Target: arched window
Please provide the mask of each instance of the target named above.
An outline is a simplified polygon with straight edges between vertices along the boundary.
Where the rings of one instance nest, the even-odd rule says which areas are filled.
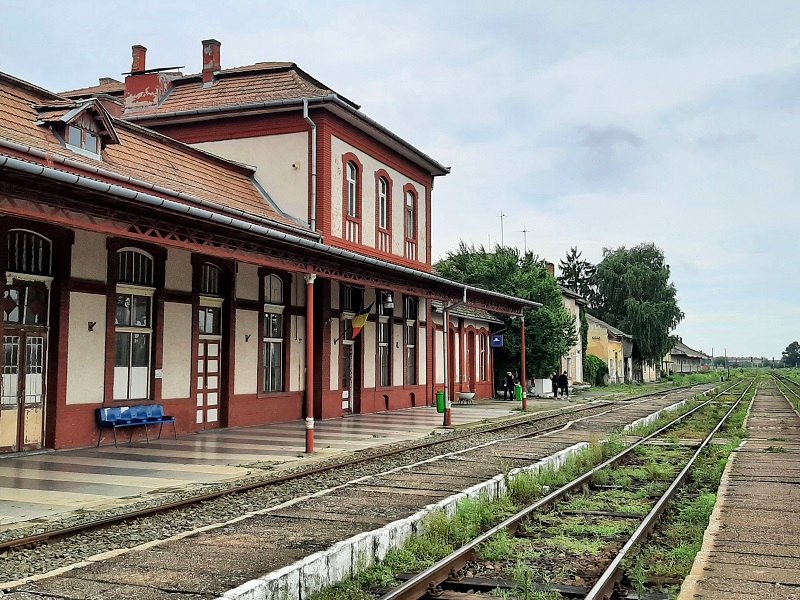
[[[222,272],[220,268],[210,263],[204,263],[201,268],[200,294],[211,296],[221,296],[221,274]]]
[[[17,229],[8,231],[7,240],[7,271],[14,273],[42,276],[52,276],[52,244],[50,240],[32,231]]]
[[[404,302],[404,339],[406,351],[405,362],[406,375],[405,380],[406,385],[417,385],[417,348],[418,314],[418,308],[417,299],[406,295]]]
[[[392,315],[394,311],[394,306],[391,293],[387,291],[379,291],[377,294],[377,324],[376,331],[378,354],[377,358],[378,366],[378,386],[385,387],[391,386],[391,351]]]
[[[50,240],[34,232],[21,229],[13,229],[8,232],[6,242],[6,268],[7,280],[2,301],[4,322],[10,325],[26,325],[47,326],[49,310],[49,283],[52,273],[52,244]]]
[[[385,171],[381,170],[376,174],[377,178],[376,183],[376,245],[377,249],[383,252],[391,252],[391,181]]]
[[[418,206],[416,193],[411,189],[406,189],[405,193],[404,208],[405,255],[406,259],[417,260],[417,210]]]
[[[361,176],[363,167],[357,157],[353,153],[348,153],[343,156],[344,169],[343,206],[344,217],[343,228],[343,236],[348,242],[361,243],[362,209],[362,187]]]
[[[388,183],[385,177],[380,177],[378,183],[378,227],[385,230],[389,228],[388,199]]]
[[[485,333],[481,333],[479,337],[479,381],[487,381],[488,363],[488,337]]]
[[[115,324],[115,362],[113,395],[115,400],[149,399],[152,338],[152,306],[154,287],[153,257],[143,251],[133,248],[123,248],[117,252],[118,270],[117,274]]]
[[[263,313],[262,358],[263,392],[276,392],[283,391],[284,379],[284,311],[285,307],[284,282],[282,278],[275,274],[266,274],[263,279],[263,295],[264,299]]]
[[[359,217],[358,208],[357,188],[358,184],[358,168],[354,162],[351,161],[347,163],[347,216],[355,218]]]

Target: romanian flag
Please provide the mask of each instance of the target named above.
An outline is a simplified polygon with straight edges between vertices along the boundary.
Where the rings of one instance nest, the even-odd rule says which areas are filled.
[[[375,302],[373,302],[359,314],[352,318],[352,339],[355,339],[360,332],[363,328],[367,320],[371,310]]]

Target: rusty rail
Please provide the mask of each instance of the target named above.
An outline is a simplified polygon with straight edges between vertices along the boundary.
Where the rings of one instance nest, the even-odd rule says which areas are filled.
[[[382,596],[379,600],[416,600],[429,593],[433,596],[438,595],[444,582],[465,566],[474,555],[477,548],[496,534],[504,530],[511,534],[515,532],[523,521],[531,514],[553,503],[571,492],[579,489],[590,481],[595,473],[617,462],[629,454],[639,446],[660,435],[712,402],[712,398],[680,416],[651,434],[639,440],[621,452],[565,485],[543,497],[516,514],[511,516],[456,551]],[[735,387],[740,382],[736,382],[717,393],[715,397],[719,397]],[[740,395],[743,396],[749,390],[750,386]],[[715,430],[723,423],[724,418]]]

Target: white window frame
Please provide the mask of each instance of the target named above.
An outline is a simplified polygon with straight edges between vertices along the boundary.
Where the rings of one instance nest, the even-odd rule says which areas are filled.
[[[385,177],[379,177],[378,184],[378,202],[379,212],[378,227],[384,230],[388,230],[389,217],[388,212],[388,189],[389,187],[388,182]]]
[[[357,165],[352,161],[347,161],[347,177],[348,205],[347,216],[354,219],[358,219],[358,197],[357,193],[358,177],[359,174]]]
[[[148,297],[149,304],[148,321],[148,326],[122,325],[115,325],[115,349],[116,347],[116,336],[120,334],[129,334],[128,366],[117,366],[115,355],[114,372],[113,399],[117,401],[140,400],[149,399],[151,390],[150,385],[152,364],[153,338],[153,303],[155,288],[137,285],[120,283],[116,285],[115,304],[114,308],[116,312],[116,297],[122,295],[131,297],[131,308],[133,304],[133,297],[138,296]],[[136,367],[132,366],[133,352],[133,343],[134,335],[148,335],[147,365],[143,367]],[[133,368],[144,369],[145,381],[144,387],[145,391],[144,395],[132,395]],[[121,394],[120,378],[123,373],[119,369],[125,369],[125,395]]]

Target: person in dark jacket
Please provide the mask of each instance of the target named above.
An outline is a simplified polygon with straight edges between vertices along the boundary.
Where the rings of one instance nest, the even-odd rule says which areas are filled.
[[[568,386],[568,376],[565,370],[558,378],[558,386],[561,393],[561,397],[569,397]]]
[[[514,391],[515,383],[514,378],[511,372],[507,372],[505,380],[504,389],[504,400],[508,400],[510,395],[511,399],[514,400]]]
[[[553,398],[557,398],[559,389],[558,378],[558,373],[556,372],[551,376],[551,380],[552,388]]]

